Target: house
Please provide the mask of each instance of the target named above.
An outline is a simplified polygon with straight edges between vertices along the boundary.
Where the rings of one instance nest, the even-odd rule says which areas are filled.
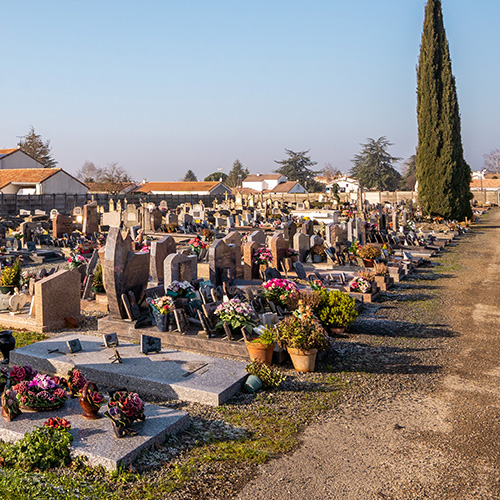
[[[133,192],[141,193],[154,194],[192,195],[218,195],[231,194],[231,189],[226,186],[221,182],[204,182],[201,181],[197,182],[146,182]]]
[[[344,175],[334,178],[327,186],[326,191],[327,193],[331,191],[333,185],[336,184],[339,186],[339,193],[357,193],[359,188],[359,183],[356,179],[346,176],[348,175]]]
[[[22,195],[33,194],[87,194],[88,190],[87,186],[77,179],[66,172],[61,168],[19,168],[17,169],[0,169],[0,193],[7,194],[18,194]]]
[[[471,181],[470,186],[470,191],[500,191],[500,179],[486,178],[476,178]]]
[[[33,158],[24,152],[18,147],[17,148],[5,149],[0,149],[0,169],[4,170],[11,169],[33,169],[44,168],[44,165]]]
[[[297,193],[302,194],[307,193],[307,190],[297,181],[286,181],[279,184],[270,190],[266,190],[263,192],[268,193],[293,194]]]
[[[284,176],[280,174],[262,174],[253,174],[249,175],[243,180],[242,185],[243,188],[249,188],[259,192],[268,191],[273,190],[278,184],[286,182],[288,179]]]

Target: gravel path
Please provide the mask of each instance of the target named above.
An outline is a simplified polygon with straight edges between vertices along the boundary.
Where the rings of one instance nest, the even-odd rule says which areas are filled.
[[[450,259],[444,254],[439,267],[422,271],[392,294],[386,294],[382,302],[356,323],[354,335],[338,344],[339,363],[347,371],[360,371],[371,375],[359,393],[350,393],[344,401],[305,430],[301,447],[293,453],[272,461],[258,469],[255,478],[245,486],[237,498],[241,500],[296,499],[500,499],[500,340],[498,333],[500,314],[500,210],[492,210],[472,233],[462,237],[457,247],[451,249],[456,258]],[[418,318],[410,318],[404,305],[405,299],[418,304]]]

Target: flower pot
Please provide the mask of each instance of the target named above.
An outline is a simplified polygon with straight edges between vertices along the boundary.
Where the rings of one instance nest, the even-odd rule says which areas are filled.
[[[345,333],[346,327],[329,327],[328,330],[329,335],[333,336],[337,335],[341,335]]]
[[[1,415],[3,417],[9,422],[10,422],[16,418],[21,413],[20,411],[12,413],[9,412],[6,408],[2,406]]]
[[[363,259],[366,268],[367,267],[373,268],[374,266],[374,260],[372,259]]]
[[[301,372],[314,372],[317,353],[318,349],[301,350],[288,347],[287,350],[292,360],[293,365],[295,370]]]
[[[14,292],[15,287],[14,285],[2,286],[4,285],[0,286],[0,292],[5,295],[12,295]]]
[[[267,364],[268,365],[272,365],[272,360],[274,348],[274,344],[264,344],[252,342],[246,342],[247,347],[249,355],[251,361],[257,360]]]
[[[97,391],[97,388],[93,382],[87,382],[84,387],[82,391],[82,396],[78,399],[79,403],[83,411],[82,417],[89,419],[99,419],[103,416],[98,414],[100,407],[96,405],[90,403],[87,399],[88,391],[92,389],[92,390]]]
[[[262,388],[262,382],[257,376],[253,375],[249,375],[244,385],[244,389],[248,392],[250,393],[254,393],[258,391]]]

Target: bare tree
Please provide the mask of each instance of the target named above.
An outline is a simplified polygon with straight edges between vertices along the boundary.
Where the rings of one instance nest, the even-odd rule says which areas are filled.
[[[112,194],[117,194],[124,188],[124,184],[128,183],[133,182],[131,175],[122,167],[120,165],[119,167],[117,162],[111,162],[113,163],[108,163],[106,167],[102,169],[102,176],[101,181],[104,189],[108,192]]]
[[[488,172],[493,173],[498,173],[500,165],[500,148],[492,151],[488,154],[483,155],[484,161],[484,166]]]
[[[76,176],[80,180],[85,183],[96,183],[102,181],[103,172],[101,168],[97,166],[91,161],[85,160],[85,161],[77,172]]]
[[[332,164],[330,163],[326,163],[324,167],[321,172],[322,172],[323,176],[329,181],[327,182],[331,182],[336,176],[341,175],[341,171],[338,169],[334,168]]]

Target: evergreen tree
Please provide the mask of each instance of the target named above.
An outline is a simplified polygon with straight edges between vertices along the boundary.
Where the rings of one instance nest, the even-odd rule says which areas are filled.
[[[228,176],[229,175],[223,172],[214,172],[205,177],[204,180],[206,182],[217,182],[221,181],[225,183],[226,180]]]
[[[198,181],[197,177],[194,172],[190,169],[186,172],[186,173],[183,179],[184,182],[196,182]]]
[[[247,168],[244,168],[240,161],[237,158],[233,163],[232,169],[230,171],[224,183],[229,187],[240,187],[243,180],[248,176],[249,172]]]
[[[462,220],[472,216],[470,201],[470,191],[471,171],[464,158],[461,137],[461,126],[456,88],[452,70],[449,48],[444,27],[441,4],[441,0],[428,0],[425,10],[425,17],[421,42],[419,64],[417,70],[417,100],[418,146],[416,159],[419,202],[425,214],[441,216],[445,218]]]
[[[51,155],[50,140],[43,142],[41,135],[36,134],[34,127],[31,126],[29,133],[21,138],[19,142],[20,149],[27,154],[45,166],[45,168],[56,168],[57,163]]]
[[[281,167],[273,171],[286,177],[290,181],[298,181],[304,188],[310,192],[322,189],[314,178],[321,171],[314,171],[310,169],[318,163],[311,160],[310,156],[307,156],[310,150],[295,152],[288,149],[284,149],[289,158],[279,161],[274,162],[282,166]]]
[[[387,150],[392,144],[383,136],[376,140],[369,138],[367,144],[360,144],[363,148],[360,153],[356,155],[352,161],[353,165],[350,171],[350,175],[357,179],[363,188],[374,189],[381,191],[393,191],[399,187],[401,182],[401,175],[393,166],[393,162],[399,161],[401,158],[391,156]]]

